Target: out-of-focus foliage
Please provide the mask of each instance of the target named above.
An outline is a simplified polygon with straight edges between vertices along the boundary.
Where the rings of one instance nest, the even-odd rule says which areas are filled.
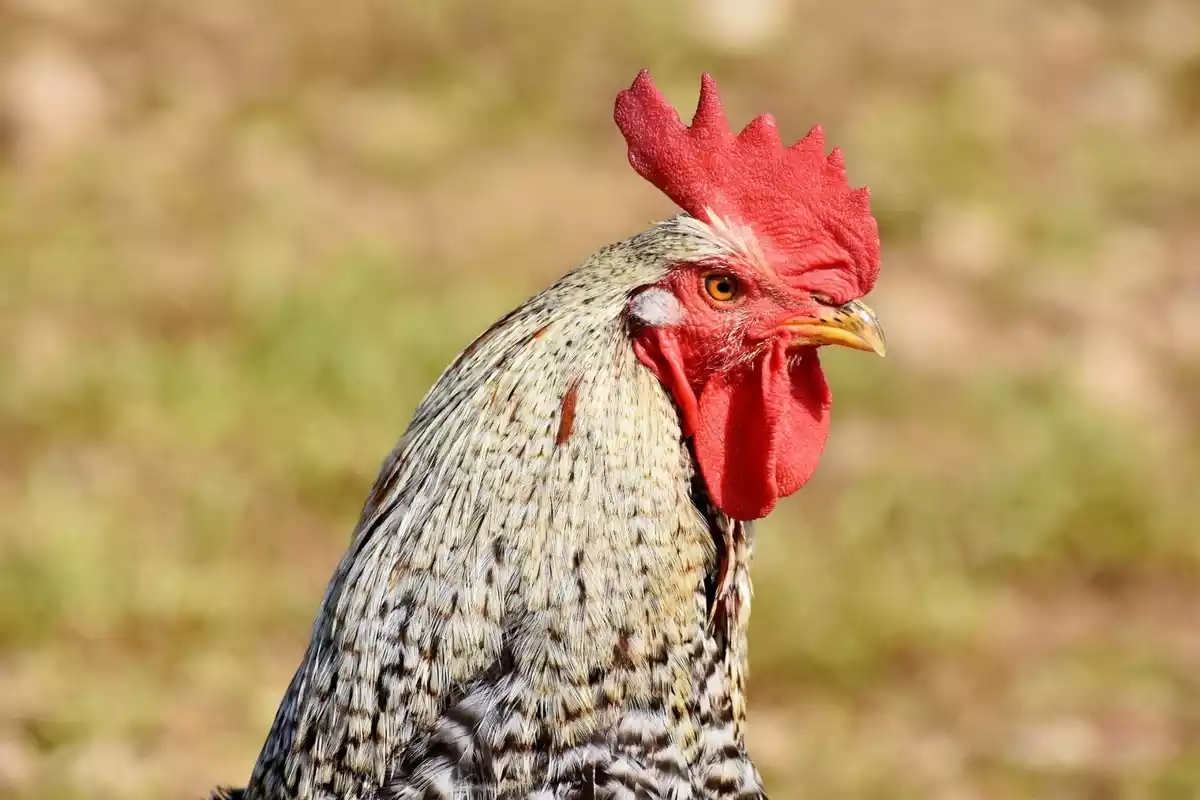
[[[776,798],[1194,798],[1200,791],[1200,355],[1200,6],[1191,0],[989,0],[554,2],[11,0],[0,7],[0,795],[36,798],[196,798],[212,783],[244,781],[378,464],[440,368],[493,319],[600,245],[639,230],[670,207],[628,169],[610,114],[612,96],[645,65],[678,105],[693,104],[701,69],[715,72],[734,121],[770,109],[793,139],[819,121],[846,152],[853,182],[870,184],[885,243],[885,269],[872,299],[891,337],[887,361],[836,351],[825,358],[837,396],[832,438],[819,476],[759,530],[752,651],[751,742]]]

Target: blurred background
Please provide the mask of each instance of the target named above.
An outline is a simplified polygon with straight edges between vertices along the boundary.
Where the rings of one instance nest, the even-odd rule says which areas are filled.
[[[243,783],[306,641],[314,611],[379,465],[439,370],[490,322],[594,250],[672,213],[668,203],[630,170],[610,113],[613,97],[644,66],[690,116],[702,69],[716,74],[735,125],[769,109],[790,141],[819,121],[846,153],[853,184],[870,184],[884,242],[884,272],[871,298],[891,339],[887,361],[834,351],[824,357],[837,398],[831,441],[819,475],[760,528],[753,623],[750,741],[775,798],[1200,798],[1200,237],[1200,5],[1192,0],[970,0],[605,2],[322,0],[5,0],[0,3],[0,796],[32,798],[200,798],[213,783]]]

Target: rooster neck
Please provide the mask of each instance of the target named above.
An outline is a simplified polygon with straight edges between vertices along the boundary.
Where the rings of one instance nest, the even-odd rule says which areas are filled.
[[[639,737],[653,724],[689,762],[740,746],[741,682],[745,632],[710,620],[709,607],[739,582],[718,580],[718,538],[730,550],[713,523],[730,521],[710,507],[670,396],[633,353],[625,309],[632,291],[661,279],[672,264],[691,257],[694,239],[666,222],[639,237],[604,250],[489,329],[448,368],[418,408],[409,429],[383,466],[351,544],[327,589],[304,662],[294,678],[251,779],[251,797],[313,797],[321,780],[340,796],[369,796],[399,767],[393,757],[442,725],[448,702],[471,689],[463,704],[485,702],[488,713],[470,726],[494,748],[506,741],[507,712],[555,753],[584,746],[625,719]],[[512,794],[523,796],[534,785],[513,776]],[[509,755],[491,752],[496,769]]]
[[[507,562],[506,577],[532,611],[585,603],[606,616],[641,615],[653,607],[669,616],[694,614],[695,589],[714,557],[712,538],[690,495],[695,468],[670,397],[633,353],[625,322],[626,284],[640,280],[635,267],[610,258],[579,269],[493,326],[457,359],[426,398],[383,474],[369,504],[380,513],[407,507],[406,518],[418,520],[404,537],[406,553],[441,552],[463,560],[443,568],[467,570],[494,559]],[[645,597],[624,596],[638,586]]]
[[[411,426],[380,472],[343,571],[368,562],[392,565],[388,590],[396,592],[410,575],[422,594],[473,586],[474,596],[459,595],[458,603],[487,604],[489,614],[513,613],[506,598],[518,598],[521,612],[571,613],[572,634],[586,635],[590,626],[657,629],[674,640],[704,620],[704,582],[715,570],[716,548],[710,526],[691,495],[696,466],[681,431],[678,413],[666,390],[634,354],[625,316],[630,295],[637,288],[660,280],[672,265],[695,254],[696,238],[674,220],[624,242],[606,248],[492,326],[457,358],[418,407]]]

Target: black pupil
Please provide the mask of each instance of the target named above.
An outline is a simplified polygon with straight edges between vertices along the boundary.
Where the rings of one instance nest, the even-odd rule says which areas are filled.
[[[725,279],[719,279],[716,285],[717,294],[732,294],[732,287],[730,282]]]

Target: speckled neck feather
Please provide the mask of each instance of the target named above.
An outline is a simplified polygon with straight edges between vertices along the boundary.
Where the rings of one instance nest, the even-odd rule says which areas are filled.
[[[645,797],[761,797],[760,783],[742,742],[748,544],[741,526],[710,507],[670,397],[631,351],[627,310],[632,291],[658,280],[678,261],[710,254],[711,244],[677,219],[602,251],[489,329],[450,366],[418,408],[410,427],[381,470],[350,547],[326,592],[305,658],[286,694],[247,791],[248,798],[501,797],[505,798],[614,797],[640,789]],[[742,560],[722,571],[733,550]]]

